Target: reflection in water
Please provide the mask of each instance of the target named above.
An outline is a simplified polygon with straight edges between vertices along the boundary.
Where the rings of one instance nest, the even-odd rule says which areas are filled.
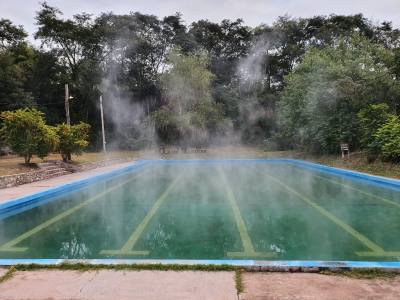
[[[151,249],[160,249],[158,250],[168,251],[170,247],[171,242],[173,238],[172,234],[167,232],[164,224],[158,224],[154,231],[151,232],[147,234],[145,238],[146,242],[146,245]]]
[[[89,248],[85,245],[84,241],[80,241],[75,235],[71,240],[67,241],[63,241],[59,250],[60,256],[60,258],[71,259],[71,258],[78,259],[83,259],[91,256],[91,252]]]

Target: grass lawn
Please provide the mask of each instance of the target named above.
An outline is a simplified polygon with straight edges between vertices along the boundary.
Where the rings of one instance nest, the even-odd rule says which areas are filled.
[[[143,159],[160,158],[170,159],[179,158],[183,159],[198,158],[259,158],[288,157],[302,159],[335,167],[359,171],[372,174],[400,179],[400,164],[395,164],[378,161],[368,164],[365,155],[361,153],[353,153],[350,158],[343,159],[338,155],[333,155],[315,156],[293,151],[284,151],[266,152],[261,149],[252,147],[216,147],[208,149],[207,153],[187,153],[165,154],[161,155],[156,151],[115,151],[107,153],[106,155],[101,152],[94,152],[84,153],[80,156],[73,156],[72,163],[77,164],[87,163],[112,159],[121,158]],[[36,163],[43,161],[36,157],[32,159],[32,164],[28,166],[24,165],[22,157],[14,156],[8,156],[4,157],[0,157],[0,175],[9,175],[33,171],[37,168]],[[44,161],[57,160],[61,159],[59,154],[50,154]]]
[[[372,163],[367,163],[367,159],[365,154],[359,153],[354,153],[348,158],[343,159],[339,156],[318,156],[300,155],[299,157],[303,159],[326,165],[339,168],[348,169],[380,176],[395,178],[400,179],[400,164],[396,164],[387,162],[383,162],[379,160]]]
[[[36,163],[48,161],[62,160],[60,154],[51,154],[43,160],[35,156],[31,160],[31,165],[25,165],[22,157],[12,155],[10,156],[4,156],[0,157],[0,176],[7,175],[23,173],[38,170]],[[116,151],[109,153],[106,155],[101,152],[95,152],[83,153],[82,155],[78,156],[73,155],[73,159],[72,164],[78,164],[87,163],[112,159],[119,158],[130,158],[134,159],[138,157],[139,152],[135,151]]]

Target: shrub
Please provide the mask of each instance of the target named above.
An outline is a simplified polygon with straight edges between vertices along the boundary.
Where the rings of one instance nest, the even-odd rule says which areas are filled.
[[[380,154],[381,148],[375,137],[376,132],[387,122],[390,115],[388,112],[389,110],[388,104],[382,103],[380,104],[372,104],[361,110],[357,115],[359,121],[361,136],[360,142],[362,148],[367,150],[368,156],[368,161],[374,161]]]
[[[357,115],[360,123],[361,133],[362,134],[361,139],[361,146],[367,148],[373,143],[374,139],[374,135],[380,127],[382,127],[387,121],[389,116],[388,112],[389,108],[387,104],[382,103],[380,104],[372,104],[365,108],[361,110]]]
[[[15,111],[6,111],[1,113],[1,118],[3,121],[0,132],[6,142],[12,149],[16,153],[24,157],[25,163],[29,163],[34,154],[38,155],[42,159],[58,145],[58,138],[53,128],[46,125],[43,117],[43,113],[35,109],[20,109]]]
[[[58,136],[60,140],[58,148],[64,162],[70,161],[72,154],[80,155],[84,149],[88,146],[89,142],[88,141],[88,136],[90,128],[90,125],[82,122],[76,125],[71,125],[63,124],[57,125],[56,130]]]
[[[387,160],[394,162],[400,162],[400,118],[394,115],[389,115],[387,122],[383,126],[379,128],[374,136],[376,145],[380,150],[382,159]]]

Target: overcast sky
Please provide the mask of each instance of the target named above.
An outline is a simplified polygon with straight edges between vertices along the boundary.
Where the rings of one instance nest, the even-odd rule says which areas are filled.
[[[179,12],[183,13],[183,18],[189,25],[193,20],[206,19],[217,22],[225,18],[231,19],[242,18],[247,25],[254,26],[262,23],[270,24],[278,17],[286,14],[296,17],[307,17],[317,15],[342,14],[346,15],[360,13],[376,22],[385,20],[392,21],[396,27],[400,27],[400,0],[121,0],[120,0],[47,0],[50,5],[58,7],[64,13],[65,17],[69,17],[77,13],[86,12],[96,15],[102,12],[113,12],[119,14],[137,11],[161,17]],[[30,34],[35,31],[34,19],[40,0],[0,0],[0,18],[10,18],[14,23],[22,25]]]

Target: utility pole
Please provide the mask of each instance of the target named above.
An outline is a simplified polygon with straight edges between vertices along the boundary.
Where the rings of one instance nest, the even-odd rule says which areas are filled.
[[[68,84],[65,84],[65,105],[66,119],[67,125],[70,125],[71,121],[70,123],[70,119],[69,102],[69,91]]]
[[[103,148],[103,152],[106,153],[106,143],[105,136],[104,121],[103,110],[103,106],[102,95],[100,95],[100,106],[101,118],[102,132]]]

